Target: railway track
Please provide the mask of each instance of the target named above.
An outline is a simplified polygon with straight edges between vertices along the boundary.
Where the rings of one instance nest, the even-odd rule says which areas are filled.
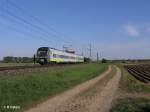
[[[14,70],[24,69],[33,68],[43,68],[57,66],[64,66],[75,65],[77,64],[51,64],[47,65],[41,65],[43,66],[39,65],[25,66],[10,66],[0,67],[0,71]]]
[[[48,65],[46,66],[32,65],[34,66],[10,66],[4,67],[0,67],[0,71],[13,70],[23,69],[32,68],[36,68],[49,67]]]
[[[147,65],[126,65],[124,66],[131,75],[132,75],[139,80],[143,82],[148,83],[150,82],[150,64],[145,64]]]

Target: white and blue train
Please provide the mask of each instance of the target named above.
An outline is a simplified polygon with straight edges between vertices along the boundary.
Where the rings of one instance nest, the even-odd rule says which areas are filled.
[[[80,55],[77,55],[73,53],[71,53],[64,51],[53,48],[47,47],[41,47],[39,48],[38,48],[36,56],[36,62],[42,65],[44,64],[53,63],[80,63],[84,62],[84,57]]]

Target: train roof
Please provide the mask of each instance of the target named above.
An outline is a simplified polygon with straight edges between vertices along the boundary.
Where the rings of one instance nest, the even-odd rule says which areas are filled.
[[[38,48],[38,50],[42,50],[46,49],[44,50],[50,49],[59,50],[57,51],[62,51],[64,50],[55,49],[57,48],[47,47],[42,47]]]

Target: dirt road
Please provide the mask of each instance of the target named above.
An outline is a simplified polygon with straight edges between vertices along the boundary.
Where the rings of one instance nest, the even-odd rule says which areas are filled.
[[[119,81],[121,76],[121,72],[119,68],[115,67],[109,66],[108,70],[102,74],[95,78],[85,82],[79,85],[74,88],[63,93],[52,98],[41,104],[38,104],[37,106],[30,109],[25,112],[108,112],[111,106],[112,101],[116,91],[118,87]]]

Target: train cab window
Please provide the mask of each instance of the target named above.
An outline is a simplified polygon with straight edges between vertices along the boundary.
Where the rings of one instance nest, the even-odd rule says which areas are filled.
[[[37,52],[37,56],[39,57],[43,57],[47,56],[48,52],[48,48],[46,47],[42,47],[38,49]]]
[[[46,56],[47,55],[47,51],[38,51],[37,54],[37,56]]]

